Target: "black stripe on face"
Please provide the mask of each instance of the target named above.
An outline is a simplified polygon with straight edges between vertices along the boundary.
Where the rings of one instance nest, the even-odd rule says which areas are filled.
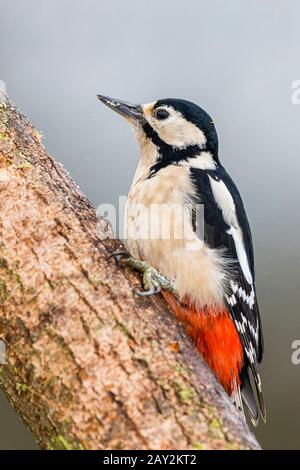
[[[196,157],[200,154],[202,150],[206,150],[197,145],[198,144],[188,146],[180,149],[173,147],[162,140],[154,129],[150,125],[149,123],[144,123],[143,128],[146,135],[153,143],[158,149],[159,156],[157,163],[150,168],[150,173],[148,178],[152,177],[160,170],[170,165],[177,165],[181,162]]]

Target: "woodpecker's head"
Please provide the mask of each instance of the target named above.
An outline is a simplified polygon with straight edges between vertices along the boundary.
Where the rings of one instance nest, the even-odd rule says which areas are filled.
[[[165,166],[171,163],[175,163],[198,156],[202,152],[209,152],[214,162],[219,164],[218,155],[218,140],[216,130],[213,122],[211,118],[204,110],[194,103],[184,100],[171,98],[167,99],[162,99],[155,102],[143,105],[138,104],[136,105],[100,95],[97,97],[109,107],[127,119],[134,130],[142,150],[142,156],[146,148],[148,152],[151,146],[155,148],[157,152],[149,152],[156,155],[156,162],[151,158],[153,164],[159,162]]]

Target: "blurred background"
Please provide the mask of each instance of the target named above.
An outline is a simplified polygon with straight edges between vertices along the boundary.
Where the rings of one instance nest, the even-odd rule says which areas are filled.
[[[292,342],[300,338],[300,317],[299,313],[300,267],[299,236],[300,105],[295,98],[295,81],[300,79],[299,59],[300,55],[300,2],[296,0],[188,0],[184,2],[177,0],[118,0],[0,0],[0,79],[5,81],[9,95],[44,135],[44,145],[62,163],[96,207],[103,202],[117,204],[119,195],[126,195],[138,160],[138,150],[132,134],[125,122],[97,101],[96,94],[100,93],[134,102],[147,102],[166,97],[178,97],[195,101],[212,115],[219,134],[221,160],[240,188],[248,211],[255,243],[257,283],[265,334],[265,353],[262,375],[268,415],[267,425],[262,424],[254,431],[261,445],[267,449],[300,448],[300,408],[298,404],[300,388],[300,367],[291,362]],[[0,399],[0,449],[33,449],[37,447],[29,433],[1,394]]]

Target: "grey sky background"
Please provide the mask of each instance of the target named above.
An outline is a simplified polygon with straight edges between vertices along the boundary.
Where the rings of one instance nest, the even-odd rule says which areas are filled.
[[[0,0],[0,80],[4,80],[11,97],[44,135],[45,147],[63,164],[94,204],[118,202],[118,196],[127,194],[138,159],[138,150],[128,124],[98,102],[95,94],[100,93],[134,102],[148,102],[159,98],[178,97],[195,101],[210,113],[214,120],[219,134],[221,161],[237,183],[248,211],[255,241],[257,285],[264,325],[266,351],[262,373],[269,421],[254,431],[264,448],[300,448],[300,411],[298,403],[300,380],[300,367],[291,363],[291,342],[300,338],[299,290],[300,268],[299,237],[300,106],[292,103],[292,82],[300,78],[300,2],[295,0],[188,0],[184,2],[177,0],[109,0]],[[0,403],[0,448],[34,448],[33,440],[2,399]]]

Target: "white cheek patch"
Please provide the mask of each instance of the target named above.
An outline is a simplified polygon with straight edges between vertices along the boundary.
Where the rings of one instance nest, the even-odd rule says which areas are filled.
[[[191,145],[199,145],[200,147],[204,147],[206,140],[204,133],[194,124],[186,120],[178,113],[170,118],[170,121],[166,120],[166,122],[159,128],[158,133],[161,139],[170,145],[179,148],[183,148],[187,147]]]
[[[241,267],[244,275],[248,283],[252,284],[253,281],[244,244],[242,231],[238,222],[235,205],[232,197],[227,187],[223,181],[219,180],[217,181],[209,175],[209,179],[213,195],[216,202],[222,213],[225,222],[231,228],[226,232],[233,237],[238,258]]]
[[[165,120],[160,121],[158,120],[148,112],[146,115],[147,120],[151,126],[157,133],[162,141],[176,148],[184,148],[191,145],[199,145],[200,147],[204,147],[206,143],[206,138],[203,132],[194,124],[184,118],[180,112],[174,110],[173,108],[165,106],[160,109],[165,109],[170,113],[170,117]]]

